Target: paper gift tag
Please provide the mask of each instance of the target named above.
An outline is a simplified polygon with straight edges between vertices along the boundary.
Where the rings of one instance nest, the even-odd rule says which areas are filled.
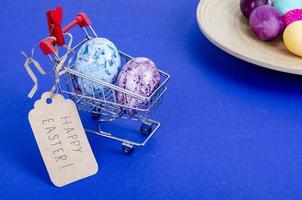
[[[63,95],[55,94],[50,100],[51,92],[47,92],[42,95],[41,99],[35,102],[34,109],[31,110],[29,114],[29,120],[37,143],[51,180],[55,186],[61,187],[68,184],[92,175],[96,174],[98,170],[98,166],[90,146],[80,119],[76,106],[73,101],[64,99]]]

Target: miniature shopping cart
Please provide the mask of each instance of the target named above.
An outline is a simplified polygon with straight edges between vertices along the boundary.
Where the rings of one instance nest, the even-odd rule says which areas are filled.
[[[160,70],[161,80],[159,87],[148,97],[142,96],[120,87],[89,76],[74,70],[74,64],[71,60],[76,55],[76,51],[87,41],[97,36],[87,16],[83,13],[79,13],[74,20],[64,28],[60,28],[61,18],[60,7],[55,10],[48,12],[48,20],[51,36],[41,41],[40,46],[41,50],[48,56],[56,70],[60,63],[64,63],[58,72],[60,81],[57,82],[57,91],[67,97],[73,100],[77,106],[78,110],[91,113],[96,119],[97,124],[95,130],[85,129],[87,133],[91,133],[111,139],[122,143],[122,151],[128,154],[133,152],[134,146],[144,146],[156,132],[160,126],[159,122],[149,118],[152,111],[156,109],[160,103],[164,94],[167,89],[166,85],[171,76]],[[113,121],[117,119],[135,120],[141,123],[140,130],[145,137],[142,142],[132,141],[128,139],[115,136],[111,133],[102,130],[102,123]],[[80,26],[84,33],[84,39],[77,43],[73,47],[67,48],[67,53],[62,56],[59,55],[57,49],[65,44],[64,35],[71,34],[67,32],[75,26]],[[145,108],[139,108],[132,106],[122,104],[117,101],[117,94],[127,97],[135,98],[138,101],[147,102]],[[133,57],[123,52],[119,51],[123,64],[129,61]],[[102,86],[101,93],[97,95],[92,91],[85,91],[96,86]],[[84,80],[90,84],[90,88],[79,87],[79,82]]]

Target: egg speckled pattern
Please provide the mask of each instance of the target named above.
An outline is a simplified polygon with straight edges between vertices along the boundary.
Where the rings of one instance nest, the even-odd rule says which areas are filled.
[[[139,58],[134,58],[124,65],[122,70],[118,77],[117,84],[121,87],[135,93],[146,97],[150,96],[159,85],[160,83],[160,75],[159,71],[154,63],[150,59],[142,57],[137,57]],[[124,105],[136,108],[145,108],[148,106],[148,102],[139,100],[138,99],[118,92],[117,95],[118,102]],[[133,110],[129,110],[127,111],[133,112]]]
[[[111,83],[115,81],[120,69],[121,63],[120,56],[117,49],[114,44],[110,41],[104,38],[93,38],[82,45],[78,52],[76,60],[74,69],[84,74],[92,77],[106,82]],[[102,92],[103,86],[96,84],[92,85],[91,81],[79,78],[77,79],[78,83],[83,93],[87,95],[94,95],[92,94],[98,95]]]

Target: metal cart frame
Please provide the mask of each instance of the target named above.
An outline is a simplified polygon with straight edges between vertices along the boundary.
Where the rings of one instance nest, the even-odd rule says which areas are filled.
[[[57,83],[57,91],[73,100],[77,106],[78,111],[85,111],[91,113],[97,120],[97,130],[85,129],[86,133],[90,133],[114,140],[122,143],[122,150],[128,154],[133,152],[134,146],[144,146],[156,132],[160,126],[160,122],[149,118],[150,114],[158,107],[167,89],[166,85],[170,78],[169,74],[163,71],[159,70],[161,78],[160,84],[154,92],[148,97],[143,96],[122,88],[114,84],[108,83],[79,72],[73,69],[74,65],[71,61],[73,56],[75,56],[77,49],[90,39],[98,37],[91,25],[90,24],[86,26],[80,26],[85,34],[85,38],[81,41],[69,49],[67,49],[67,53],[63,56],[59,56],[57,52],[49,53],[47,54],[54,67],[54,69],[59,80]],[[141,122],[141,133],[147,137],[142,142],[132,141],[128,139],[115,136],[108,132],[103,131],[101,127],[102,122],[110,122],[118,119],[124,119],[137,121]],[[141,108],[131,106],[118,102],[117,98],[117,94],[124,95],[124,98],[133,98],[138,102],[144,102],[147,107]],[[84,88],[79,87],[79,82],[84,80],[90,84],[91,84],[91,88],[95,88],[95,85],[101,86],[101,94],[95,94],[94,89],[88,93]],[[123,62],[125,63],[132,59],[133,57],[121,51],[118,51]],[[67,31],[76,24],[73,22],[63,29],[63,33],[68,34]],[[64,63],[60,68],[57,72],[58,65],[65,61],[69,61],[67,65]],[[56,44],[55,48],[59,48]]]

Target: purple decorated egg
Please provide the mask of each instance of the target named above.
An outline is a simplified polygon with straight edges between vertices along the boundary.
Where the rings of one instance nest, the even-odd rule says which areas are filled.
[[[249,25],[251,29],[258,38],[266,41],[273,40],[276,38],[283,32],[284,28],[284,24],[283,19],[280,14],[278,10],[277,10],[273,7],[268,5],[264,5],[257,8],[251,13],[249,20]]]
[[[260,6],[265,5],[272,5],[272,0],[240,0],[240,8],[243,15],[248,18],[254,9]]]
[[[132,59],[127,63],[123,66],[122,70],[119,75],[117,81],[117,85],[125,89],[140,95],[147,97],[149,97],[160,84],[160,75],[159,71],[154,63],[150,59],[142,57],[138,57]],[[120,104],[133,108],[139,108],[143,109],[148,107],[148,102],[140,100],[131,96],[118,92],[117,95],[117,99]],[[129,112],[134,113],[133,109],[128,109]]]

